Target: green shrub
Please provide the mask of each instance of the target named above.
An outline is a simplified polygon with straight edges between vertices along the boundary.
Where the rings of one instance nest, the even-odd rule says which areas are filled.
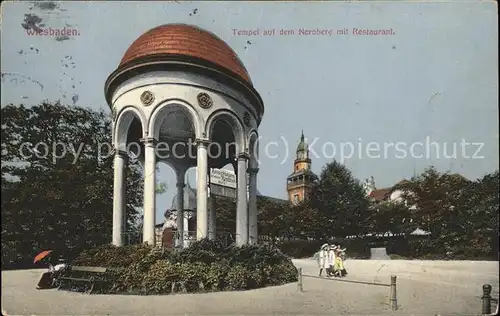
[[[176,250],[169,254],[169,259],[173,262],[177,263],[194,262],[202,262],[208,264],[210,264],[219,260],[224,257],[230,250],[230,248],[226,248],[221,242],[217,241],[213,241],[206,239],[201,240],[191,244],[190,247],[180,250]]]
[[[205,277],[206,283],[206,289],[210,291],[224,291],[227,287],[226,283],[227,281],[226,277],[231,267],[228,260],[223,259],[217,262],[213,262],[207,267],[207,271]]]
[[[328,243],[335,244],[339,244],[343,248],[347,248],[346,253],[347,257],[354,259],[370,259],[371,255],[370,238],[339,238],[331,241]]]
[[[226,289],[231,290],[248,289],[248,281],[249,277],[248,274],[248,270],[244,265],[238,264],[230,267],[230,268],[225,279]]]
[[[439,260],[446,259],[446,252],[444,246],[437,240],[430,239],[426,237],[424,238],[408,237],[406,238],[396,238],[388,240],[386,248],[388,255],[398,255],[410,259]]]
[[[73,264],[76,265],[101,266],[110,267],[127,267],[140,261],[152,251],[153,247],[143,244],[138,244],[122,247],[118,247],[111,245],[105,245],[98,247],[89,249],[84,251],[74,259]]]
[[[344,248],[347,248],[346,254],[349,258],[358,259],[370,259],[370,251],[369,242],[367,239],[359,238],[354,238],[350,239],[344,238],[336,238],[328,241],[329,242],[319,241],[299,240],[283,241],[278,246],[281,251],[292,258],[304,258],[313,257],[320,249],[320,248],[324,243],[340,245]]]
[[[171,293],[173,289],[175,291],[175,283],[179,278],[181,274],[181,270],[180,265],[172,264],[166,260],[159,260],[152,264],[147,273],[141,274],[142,278],[141,287],[140,293],[159,294],[166,294]]]
[[[188,248],[171,251],[167,251],[143,245],[136,245],[121,247],[108,246],[95,248],[81,253],[74,261],[73,265],[100,266],[108,267],[108,278],[114,281],[103,291],[107,293],[156,294],[168,294],[174,292],[192,292],[238,290],[245,290],[297,281],[297,270],[289,258],[277,249],[272,247],[251,245],[240,247],[225,247],[216,241],[202,240],[193,244]]]

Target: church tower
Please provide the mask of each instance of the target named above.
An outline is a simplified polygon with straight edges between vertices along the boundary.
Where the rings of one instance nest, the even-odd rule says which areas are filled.
[[[292,174],[287,177],[287,189],[289,202],[296,204],[304,200],[310,192],[313,184],[317,177],[311,170],[311,160],[309,157],[309,152],[308,145],[305,140],[303,130],[301,136],[296,152],[296,157],[294,161],[294,170]]]

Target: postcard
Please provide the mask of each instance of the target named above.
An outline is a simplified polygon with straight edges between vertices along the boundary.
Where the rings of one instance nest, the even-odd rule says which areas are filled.
[[[2,315],[275,315],[498,314],[499,127],[498,122],[498,7],[493,1],[86,1],[4,1],[1,8],[2,214]]]

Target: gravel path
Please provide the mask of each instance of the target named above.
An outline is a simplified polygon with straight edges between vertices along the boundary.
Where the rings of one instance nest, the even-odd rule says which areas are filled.
[[[304,292],[298,292],[296,283],[250,291],[200,294],[192,294],[153,296],[89,295],[53,290],[36,291],[35,287],[42,270],[2,271],[2,309],[10,315],[187,315],[340,315],[423,314],[427,315],[464,314],[479,314],[481,307],[480,297],[482,284],[487,283],[492,284],[498,296],[498,262],[477,262],[463,261],[457,262],[385,260],[347,260],[345,264],[349,274],[345,279],[353,280],[389,283],[391,274],[398,275],[398,300],[401,308],[396,312],[390,311],[388,297],[389,287],[338,282],[325,279],[315,279],[305,276],[303,284]],[[309,259],[294,260],[295,265],[302,268],[304,275],[317,275],[316,261]]]

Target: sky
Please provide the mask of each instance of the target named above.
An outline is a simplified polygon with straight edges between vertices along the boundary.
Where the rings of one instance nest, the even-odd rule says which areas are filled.
[[[117,65],[130,44],[143,33],[156,26],[169,23],[183,23],[196,25],[216,34],[230,45],[245,65],[265,105],[264,117],[259,128],[261,138],[261,161],[257,188],[262,194],[286,199],[286,177],[293,172],[293,160],[302,129],[311,147],[312,170],[318,174],[325,164],[335,159],[345,164],[359,180],[374,176],[377,188],[388,187],[433,165],[439,170],[459,173],[472,180],[498,169],[498,21],[496,3],[492,1],[420,2],[364,2],[360,1],[300,2],[95,2],[58,2],[54,8],[49,5],[41,8],[30,2],[2,2],[1,104],[38,104],[41,100],[61,101],[67,104],[109,110],[104,98],[104,82]],[[163,212],[170,207],[175,190],[175,174],[169,167],[160,163],[158,179],[167,184],[167,193],[157,196],[157,223],[163,222]],[[71,28],[77,32],[68,37],[29,35],[23,26],[26,22],[26,13],[38,16],[45,29]],[[354,35],[354,28],[361,30],[392,29],[391,35]],[[299,35],[299,29],[330,30],[332,35]],[[259,34],[252,36],[237,35],[236,30],[259,30]],[[295,35],[279,35],[282,30],[295,30]],[[188,175],[192,186],[195,182],[194,169]],[[348,35],[337,35],[337,30],[345,30]],[[263,34],[274,29],[274,35]]]

